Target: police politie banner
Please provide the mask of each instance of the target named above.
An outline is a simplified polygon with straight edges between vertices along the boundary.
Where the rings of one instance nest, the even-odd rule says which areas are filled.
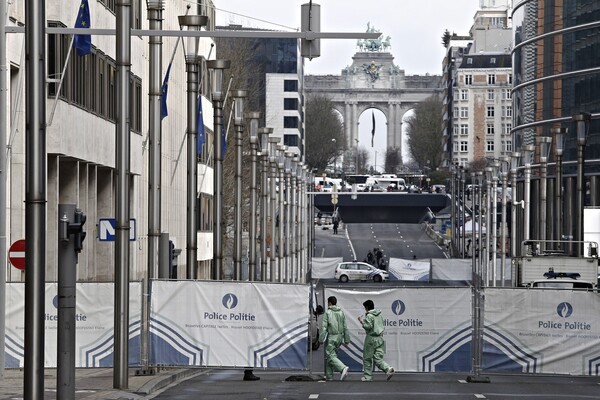
[[[156,281],[152,283],[151,333],[151,360],[157,364],[231,367],[244,367],[304,369],[308,368],[308,330],[309,286],[305,285],[274,284],[239,282],[188,281]]]

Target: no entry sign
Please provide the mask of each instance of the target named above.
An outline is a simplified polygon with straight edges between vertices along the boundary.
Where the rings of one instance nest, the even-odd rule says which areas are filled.
[[[15,267],[24,271],[25,267],[25,240],[21,239],[16,241],[10,246],[8,255],[10,263]]]

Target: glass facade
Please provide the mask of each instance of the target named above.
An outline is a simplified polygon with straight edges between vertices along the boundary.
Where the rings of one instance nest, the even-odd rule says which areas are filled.
[[[567,162],[577,159],[576,126],[572,119],[573,115],[582,112],[590,113],[592,117],[586,143],[585,157],[587,174],[600,172],[600,46],[600,2],[585,0],[526,0],[515,3],[512,16],[514,40],[513,61],[514,88],[513,93],[513,106],[514,110],[513,127],[514,140],[517,150],[524,144],[535,144],[535,136],[551,136],[551,129],[561,127],[568,129],[564,152],[565,174],[574,173],[575,166]]]

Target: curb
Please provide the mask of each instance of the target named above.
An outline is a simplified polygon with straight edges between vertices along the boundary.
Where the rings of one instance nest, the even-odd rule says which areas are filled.
[[[203,374],[207,372],[206,370],[200,370],[189,368],[191,369],[180,369],[163,373],[159,376],[143,385],[142,387],[135,391],[136,394],[143,395],[148,395],[169,385],[175,382],[178,382],[190,378],[194,376]]]

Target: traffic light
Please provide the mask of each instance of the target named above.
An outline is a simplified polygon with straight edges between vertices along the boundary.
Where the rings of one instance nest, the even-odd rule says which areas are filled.
[[[83,230],[83,226],[86,221],[86,216],[80,209],[76,209],[74,215],[74,222],[69,225],[69,234],[73,234],[74,249],[76,253],[80,253],[83,248],[83,241],[85,240],[86,234]]]
[[[301,32],[308,32],[308,36],[314,33],[320,33],[320,5],[311,3],[303,4],[301,7]],[[320,56],[320,39],[312,38],[303,39],[301,41],[301,56],[311,59]]]

